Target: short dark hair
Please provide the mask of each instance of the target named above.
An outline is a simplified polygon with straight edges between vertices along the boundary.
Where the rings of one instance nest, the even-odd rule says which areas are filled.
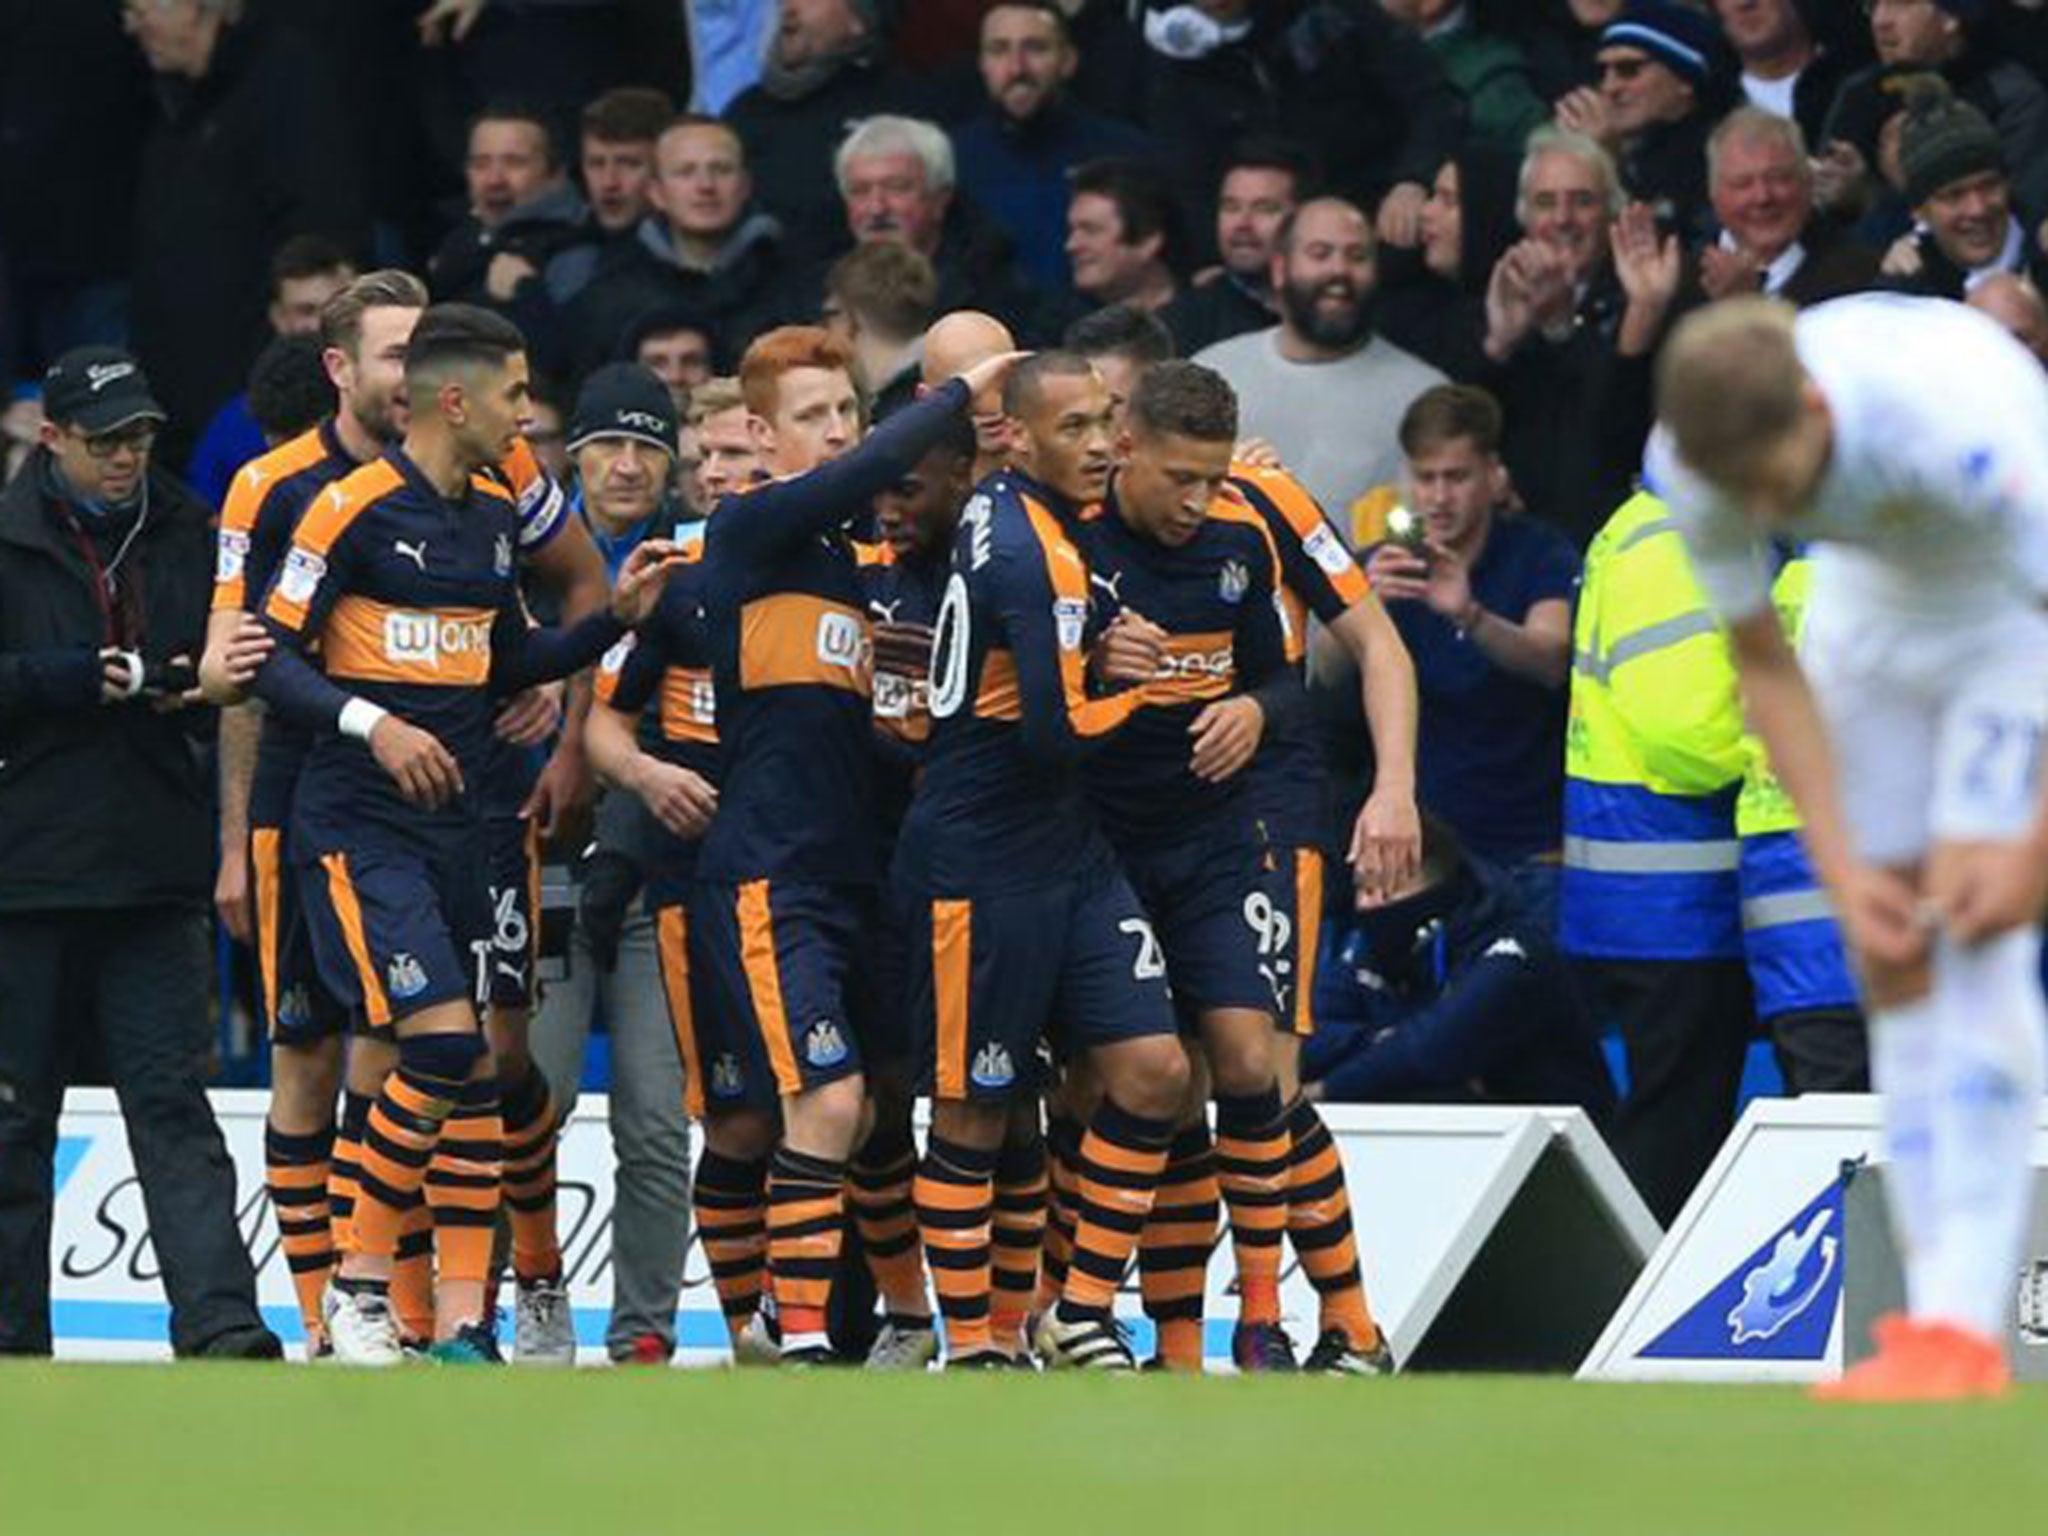
[[[977,41],[989,15],[1000,9],[1022,9],[1035,12],[1053,21],[1062,39],[1070,44],[1073,40],[1071,24],[1065,11],[1057,0],[987,0],[977,27]]]
[[[1292,179],[1294,200],[1298,203],[1319,195],[1321,178],[1319,163],[1312,150],[1298,141],[1275,134],[1259,133],[1241,138],[1232,146],[1223,163],[1218,178],[1218,187],[1232,171],[1247,169],[1270,170],[1286,174]]]
[[[1489,392],[1476,386],[1448,384],[1432,387],[1413,399],[1404,414],[1397,430],[1401,449],[1410,458],[1457,440],[1471,440],[1483,454],[1492,455],[1499,451],[1503,427],[1501,407]]]
[[[267,344],[252,366],[247,391],[249,410],[266,442],[277,443],[307,432],[335,407],[335,391],[322,362],[323,347],[317,336],[303,333],[275,337]]]
[[[583,137],[610,143],[650,142],[658,138],[675,114],[674,103],[666,93],[649,87],[622,86],[599,95],[583,107],[578,126]]]
[[[1178,349],[1171,331],[1154,313],[1133,304],[1113,304],[1094,311],[1070,323],[1062,339],[1063,347],[1086,357],[1119,356],[1146,367],[1176,358]]]
[[[1014,366],[1005,380],[1003,390],[1003,409],[1008,416],[1019,416],[1037,403],[1045,379],[1056,377],[1079,377],[1093,375],[1095,371],[1092,362],[1075,352],[1063,350],[1047,350],[1030,354]]]
[[[447,303],[431,306],[421,316],[407,345],[406,376],[408,382],[465,366],[501,367],[514,355],[526,351],[525,337],[512,322],[489,310],[474,305]]]
[[[1237,394],[1217,371],[1195,362],[1174,360],[1160,363],[1144,371],[1135,385],[1128,405],[1129,419],[1134,427],[1148,434],[1181,436],[1204,442],[1236,442],[1239,420]]]
[[[514,122],[528,124],[540,131],[546,168],[551,172],[561,167],[562,161],[555,125],[547,113],[538,107],[518,102],[498,102],[486,106],[472,116],[468,123],[464,136],[465,149],[476,128],[487,122]]]
[[[287,239],[273,253],[270,264],[271,290],[273,297],[280,293],[285,282],[341,271],[356,272],[355,260],[337,242],[318,234],[298,234]]]
[[[360,344],[363,313],[372,308],[426,308],[430,294],[421,279],[401,269],[383,268],[359,275],[325,303],[320,315],[320,338],[323,346],[336,348],[354,357]]]
[[[914,338],[928,327],[936,312],[938,281],[931,263],[920,254],[894,242],[873,241],[856,247],[834,262],[827,275],[826,290],[849,312],[867,321],[891,338]]]
[[[1071,172],[1071,195],[1094,194],[1109,200],[1117,208],[1122,244],[1133,245],[1159,235],[1161,239],[1160,259],[1175,272],[1180,271],[1184,243],[1179,205],[1164,174],[1147,162],[1123,157],[1104,157],[1084,163]]]

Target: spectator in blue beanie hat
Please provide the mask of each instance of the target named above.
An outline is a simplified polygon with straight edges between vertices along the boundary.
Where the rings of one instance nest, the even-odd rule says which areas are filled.
[[[1705,143],[1714,123],[1733,103],[1737,87],[1736,63],[1716,23],[1706,14],[1676,0],[1630,0],[1602,32],[1596,56],[1599,84],[1572,92],[1557,103],[1556,122],[1597,139],[1615,155],[1630,197],[1651,205],[1661,225],[1695,248],[1711,233],[1712,217],[1707,194]]]

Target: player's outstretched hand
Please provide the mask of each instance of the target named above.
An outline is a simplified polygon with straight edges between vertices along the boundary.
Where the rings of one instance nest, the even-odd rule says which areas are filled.
[[[648,539],[635,548],[625,562],[613,592],[611,604],[613,615],[619,622],[630,627],[641,623],[653,612],[671,571],[683,561],[683,548],[672,540]]]
[[[1027,351],[1013,351],[993,355],[963,370],[957,377],[966,385],[971,399],[980,399],[986,391],[999,386],[1017,364],[1031,354]]]
[[[1093,658],[1098,679],[1104,683],[1141,684],[1157,677],[1165,654],[1166,633],[1163,629],[1132,610],[1123,610],[1115,617],[1098,638]]]
[[[440,809],[463,792],[463,778],[457,761],[433,735],[388,713],[371,731],[368,744],[376,761],[392,778],[408,803],[430,810]]]
[[[1937,848],[1928,865],[1928,895],[1945,918],[1949,934],[1957,943],[1967,946],[1981,943],[2021,926],[2039,921],[2048,898],[2048,863],[2030,842],[1949,844]]]
[[[1421,863],[1421,825],[1413,794],[1376,788],[1362,807],[1354,825],[1349,854],[1360,898],[1377,904],[1394,899],[1415,879]]]
[[[1926,960],[1933,935],[1916,891],[1902,876],[1880,868],[1860,866],[1849,871],[1839,895],[1843,933],[1855,953],[1879,965],[1901,969],[1917,966]]]
[[[717,809],[718,791],[699,775],[678,765],[645,757],[634,788],[655,818],[674,835],[687,839],[699,837],[705,831]]]
[[[1229,779],[1248,765],[1255,754],[1263,734],[1265,712],[1255,699],[1241,695],[1213,702],[1205,707],[1188,729],[1195,743],[1190,767],[1198,779],[1213,783]]]
[[[210,646],[202,656],[198,674],[201,688],[207,700],[224,707],[241,701],[246,695],[252,681],[276,646],[274,637],[260,619],[253,614],[243,613],[225,643],[216,648]]]

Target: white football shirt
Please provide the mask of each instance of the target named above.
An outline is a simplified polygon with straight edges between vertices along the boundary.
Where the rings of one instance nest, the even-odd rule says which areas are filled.
[[[2017,601],[2036,606],[2048,595],[2048,374],[1993,319],[1946,300],[1865,293],[1801,311],[1795,322],[1795,348],[1827,400],[1835,428],[1830,462],[1810,506],[1779,531],[1785,539],[1824,546],[1832,590],[1878,608],[1922,619],[1977,617]],[[1645,463],[1646,486],[1668,503],[1689,545],[1698,579],[1718,613],[1733,622],[1769,608],[1773,562],[1767,538],[1753,529],[1739,508],[1685,466],[1661,425],[1652,436]]]

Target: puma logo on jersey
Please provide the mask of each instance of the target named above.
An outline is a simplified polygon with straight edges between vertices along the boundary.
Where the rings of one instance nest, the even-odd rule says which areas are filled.
[[[1110,576],[1104,576],[1098,573],[1091,572],[1089,578],[1092,585],[1105,591],[1112,602],[1121,604],[1120,585],[1124,573],[1119,571]]]
[[[423,574],[425,567],[425,556],[427,541],[421,540],[416,543],[409,543],[403,540],[394,540],[394,550],[399,554],[411,559]]]

